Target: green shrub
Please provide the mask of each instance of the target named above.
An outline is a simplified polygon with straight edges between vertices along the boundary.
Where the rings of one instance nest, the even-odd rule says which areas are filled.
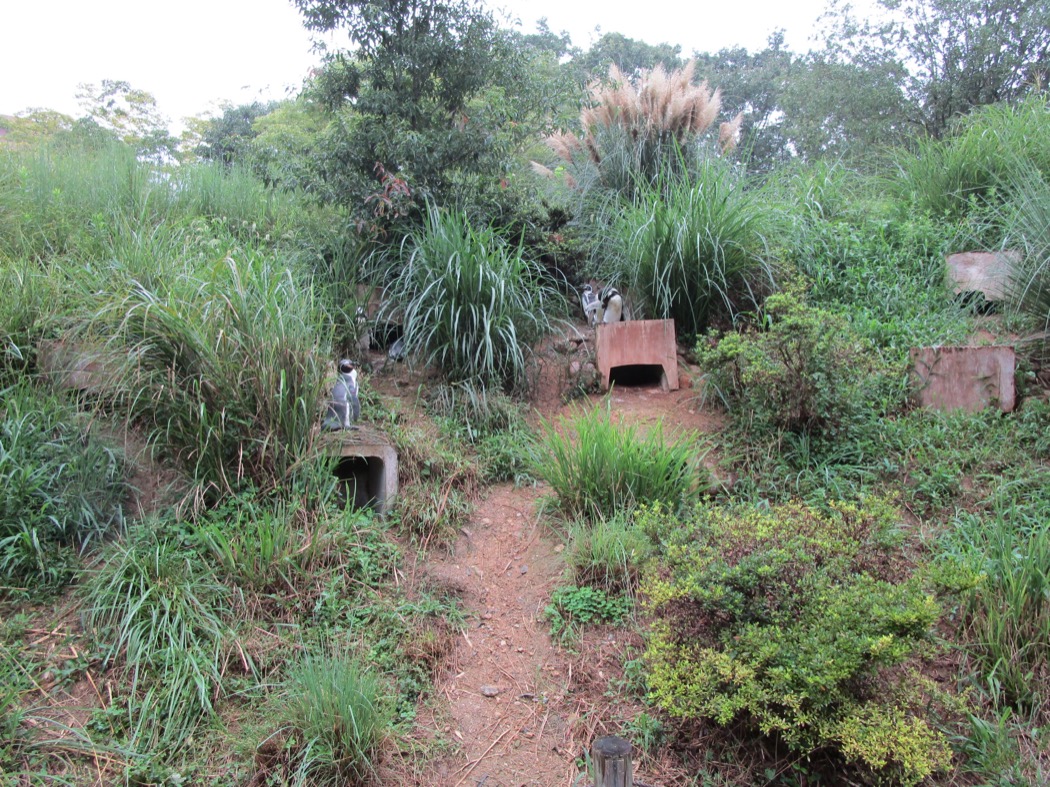
[[[638,300],[639,315],[674,320],[677,332],[691,337],[703,331],[716,312],[734,317],[744,308],[752,308],[758,304],[759,294],[773,287],[772,267],[764,258],[768,210],[760,192],[746,189],[728,164],[718,159],[708,159],[692,177],[668,179],[641,190],[632,204],[615,215],[610,231],[612,253],[600,269],[605,278],[617,283]]]
[[[550,315],[562,309],[558,296],[545,281],[542,269],[524,258],[522,248],[512,248],[490,228],[475,229],[464,214],[431,208],[425,230],[414,233],[407,243],[408,254],[403,269],[387,289],[387,297],[402,313],[406,351],[428,365],[436,365],[451,382],[470,380],[500,386],[523,388],[527,385],[528,360],[533,343],[548,332]]]
[[[703,339],[697,349],[699,361],[739,428],[749,435],[773,435],[784,432],[834,439],[848,433],[856,425],[902,406],[905,396],[904,364],[885,361],[870,343],[859,338],[844,317],[824,309],[807,306],[796,291],[786,291],[768,297],[755,327],[748,331],[723,335],[714,345]]]
[[[309,654],[293,667],[284,683],[282,695],[282,713],[286,719],[291,737],[293,771],[286,783],[297,785],[332,784],[358,784],[375,778],[380,746],[388,732],[390,718],[384,685],[374,672],[364,667],[349,653],[332,653],[321,655]]]
[[[660,502],[673,508],[687,504],[697,496],[702,471],[698,459],[698,439],[695,434],[684,434],[673,442],[665,442],[662,424],[658,423],[643,433],[634,425],[612,423],[611,404],[584,412],[578,411],[573,419],[559,417],[556,422],[542,421],[542,436],[537,446],[536,471],[552,488],[562,511],[571,518],[600,519],[622,509],[629,509],[642,504]]]
[[[0,566],[0,575],[5,583],[57,586],[69,580],[75,554],[123,523],[123,507],[130,490],[127,480],[127,466],[122,454],[106,445],[92,432],[87,417],[63,400],[24,381],[0,392]]]
[[[903,783],[915,783],[948,764],[949,754],[944,740],[925,718],[900,666],[924,648],[940,615],[937,603],[910,574],[895,546],[898,540],[896,511],[883,501],[870,500],[861,505],[833,504],[825,515],[798,503],[765,509],[700,505],[685,522],[657,511],[644,513],[643,524],[659,541],[666,563],[644,581],[643,592],[653,618],[645,657],[652,700],[674,717],[712,720],[722,725],[744,719],[765,735],[775,735],[801,755],[829,748],[875,772],[887,772]]]

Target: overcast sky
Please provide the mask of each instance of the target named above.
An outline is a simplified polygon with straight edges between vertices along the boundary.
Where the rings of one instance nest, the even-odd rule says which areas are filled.
[[[51,0],[47,2],[6,1],[0,19],[0,114],[11,114],[31,108],[51,108],[76,116],[83,115],[75,97],[78,83],[99,83],[104,79],[123,80],[154,95],[163,114],[176,124],[181,118],[215,112],[223,100],[237,104],[292,95],[318,59],[291,0]],[[751,49],[762,48],[773,29],[784,27],[792,49],[803,50],[826,0],[738,0],[732,3],[702,3],[676,0],[487,0],[493,9],[506,9],[531,33],[538,18],[546,16],[552,31],[568,30],[576,44],[585,48],[596,39],[595,28],[652,43],[680,44],[685,54],[741,44]]]

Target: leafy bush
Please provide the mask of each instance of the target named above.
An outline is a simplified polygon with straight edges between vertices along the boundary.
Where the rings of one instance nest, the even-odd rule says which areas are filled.
[[[0,575],[6,583],[58,586],[67,580],[72,570],[72,556],[123,523],[123,506],[130,490],[127,480],[127,466],[121,453],[107,446],[91,430],[87,418],[70,404],[24,381],[0,392]]]
[[[569,517],[599,520],[623,509],[630,509],[641,504],[661,502],[673,508],[687,504],[697,497],[701,471],[697,455],[697,436],[687,433],[672,443],[664,440],[662,424],[658,423],[643,434],[633,425],[612,423],[611,404],[584,412],[577,412],[573,420],[560,416],[556,422],[542,421],[542,434],[537,446],[536,471],[553,489],[560,509]]]
[[[387,734],[390,720],[383,683],[374,672],[364,667],[349,653],[333,653],[321,655],[309,654],[294,666],[283,685],[283,711],[292,734],[292,758],[294,769],[285,783],[297,785],[362,783],[375,776],[380,745]]]
[[[527,384],[528,358],[533,343],[549,330],[549,314],[561,308],[558,296],[545,281],[542,269],[525,259],[522,248],[513,249],[490,228],[475,229],[464,214],[431,208],[425,230],[414,233],[407,243],[408,255],[402,271],[388,288],[386,297],[402,311],[406,351],[427,364],[437,366],[451,382],[471,380],[523,389]]]
[[[773,268],[763,257],[769,212],[761,192],[747,189],[726,162],[709,158],[689,177],[664,179],[650,187],[641,189],[632,204],[617,213],[610,227],[611,249],[608,261],[601,266],[603,275],[642,300],[646,316],[674,319],[679,332],[692,337],[705,329],[711,316],[720,312],[734,318],[741,308],[757,306],[759,294],[772,288]]]
[[[779,432],[800,433],[830,439],[848,432],[857,423],[901,406],[905,396],[903,363],[895,365],[883,359],[869,343],[859,338],[844,317],[824,309],[807,306],[795,290],[768,296],[756,326],[751,331],[725,334],[714,345],[703,339],[697,349],[698,359],[739,427],[747,434],[771,435]]]
[[[948,764],[950,756],[944,740],[925,718],[900,666],[923,649],[940,614],[937,603],[910,573],[896,547],[898,539],[896,512],[887,503],[871,499],[860,505],[833,504],[825,515],[798,503],[766,509],[699,505],[685,521],[656,511],[644,513],[641,524],[659,541],[666,563],[646,579],[642,587],[653,619],[646,654],[652,699],[675,718],[711,719],[722,725],[744,719],[765,735],[776,735],[801,755],[827,748],[873,771],[886,772],[903,783],[915,783]]]

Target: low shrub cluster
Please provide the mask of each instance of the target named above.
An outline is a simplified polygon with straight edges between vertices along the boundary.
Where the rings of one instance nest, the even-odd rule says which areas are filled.
[[[902,405],[906,394],[904,364],[886,361],[871,344],[858,336],[844,317],[829,310],[806,305],[797,289],[769,296],[750,331],[728,333],[713,342],[701,339],[696,352],[711,384],[724,401],[737,426],[748,436],[762,438],[785,432],[832,440],[848,435],[859,423],[872,420]]]
[[[950,756],[946,741],[922,710],[926,699],[908,676],[907,664],[929,643],[940,607],[904,561],[899,546],[896,511],[884,501],[869,500],[859,505],[835,504],[827,515],[797,503],[767,509],[701,504],[684,520],[656,510],[642,514],[642,525],[659,541],[665,566],[648,577],[642,586],[653,621],[645,654],[652,700],[673,717],[712,720],[723,726],[741,719],[805,756],[822,748],[839,752],[845,760],[905,783],[914,783],[947,766]]]

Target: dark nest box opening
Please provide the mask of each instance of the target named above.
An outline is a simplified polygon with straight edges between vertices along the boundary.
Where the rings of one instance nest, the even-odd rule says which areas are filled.
[[[387,502],[385,492],[386,467],[382,459],[375,456],[343,456],[337,462],[334,473],[339,482],[338,488],[342,504],[354,509],[369,508],[382,512]]]
[[[634,364],[613,367],[610,371],[610,384],[619,387],[660,387],[665,385],[664,372],[663,366],[656,364]]]

